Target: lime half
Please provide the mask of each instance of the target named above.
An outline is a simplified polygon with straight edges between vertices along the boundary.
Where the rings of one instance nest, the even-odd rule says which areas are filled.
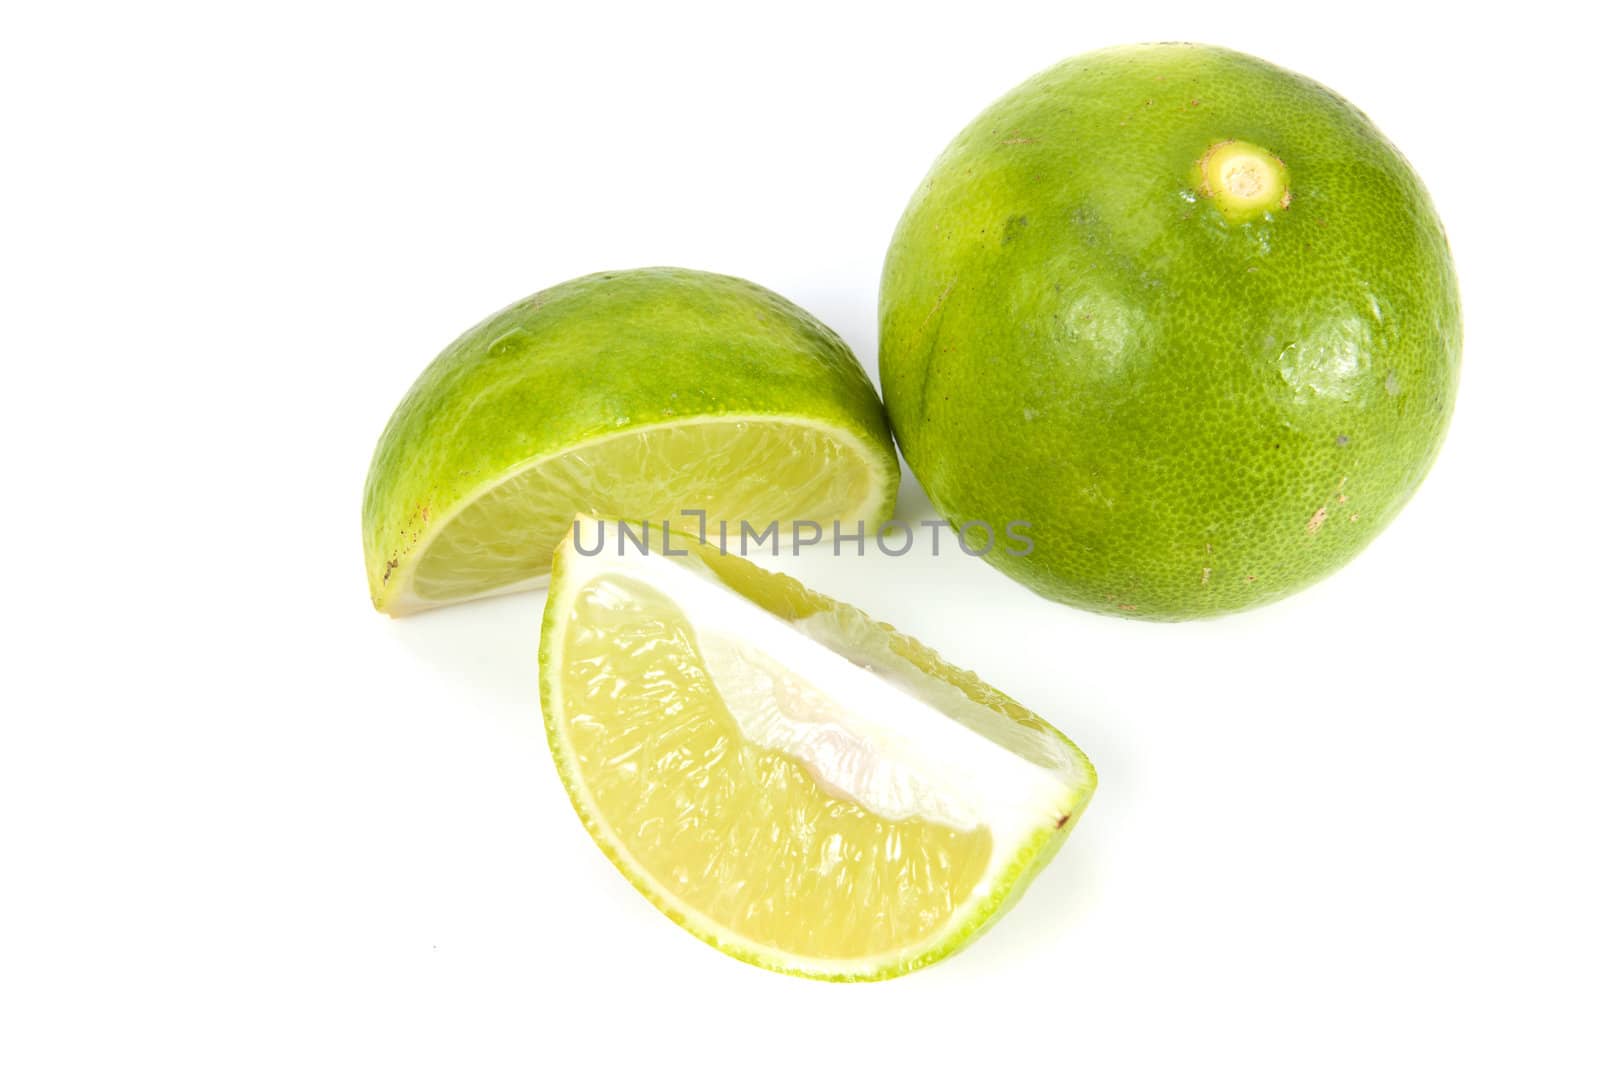
[[[375,606],[394,615],[538,585],[547,579],[552,554],[580,510],[645,522],[763,532],[775,521],[786,536],[801,522],[870,533],[891,513],[899,471],[884,412],[869,379],[844,343],[816,319],[774,293],[737,278],[666,268],[592,275],[546,290],[480,323],[438,356],[403,400],[378,443],[365,490],[363,526],[369,586]]]
[[[643,894],[682,927],[732,956],[775,970],[829,980],[883,979],[929,964],[964,946],[1015,900],[1075,826],[1095,787],[1095,771],[1081,751],[1046,722],[902,634],[791,580],[679,536],[643,554],[611,524],[584,517],[557,553],[540,646],[541,689],[551,749],[574,806],[601,849]]]

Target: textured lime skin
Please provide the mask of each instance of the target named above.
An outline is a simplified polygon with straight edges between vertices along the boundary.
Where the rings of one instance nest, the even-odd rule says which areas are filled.
[[[891,508],[899,469],[882,404],[864,371],[842,339],[804,310],[765,288],[734,277],[661,267],[593,274],[552,287],[500,311],[463,334],[429,365],[400,403],[378,441],[364,492],[363,537],[370,591],[375,605],[384,608],[388,584],[431,528],[479,489],[528,461],[606,434],[699,416],[741,415],[807,417],[849,430],[880,458],[887,484],[887,508]]]
[[[1446,238],[1421,181],[1361,112],[1317,83],[1244,55],[1201,45],[1146,45],[1089,53],[1035,76],[991,106],[949,145],[909,204],[890,245],[882,279],[880,363],[885,399],[900,446],[935,505],[951,521],[1031,522],[1036,549],[1024,558],[991,552],[986,559],[1044,595],[1094,610],[1152,619],[1180,619],[1246,609],[1304,588],[1351,560],[1394,516],[1421,482],[1439,450],[1453,406],[1462,347],[1459,299]],[[1286,165],[1291,201],[1248,222],[1230,222],[1196,188],[1196,164],[1213,144],[1232,139],[1264,147]]]

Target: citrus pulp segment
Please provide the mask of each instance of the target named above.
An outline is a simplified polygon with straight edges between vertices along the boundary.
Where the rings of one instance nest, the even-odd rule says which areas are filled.
[[[859,521],[869,529],[878,524],[889,489],[879,460],[853,437],[821,424],[755,417],[686,420],[610,436],[528,464],[471,499],[414,553],[415,564],[388,609],[395,614],[541,584],[547,577],[552,556],[579,509],[592,508],[615,514],[665,518],[681,527],[696,528],[701,520],[712,530],[727,522],[737,532],[743,522],[759,532],[775,522],[814,521],[830,533],[832,521],[851,531]]]

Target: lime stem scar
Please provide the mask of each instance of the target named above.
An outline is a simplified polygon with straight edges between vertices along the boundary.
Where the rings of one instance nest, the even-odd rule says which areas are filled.
[[[1248,142],[1231,139],[1213,143],[1196,163],[1192,175],[1197,193],[1212,201],[1226,219],[1234,223],[1249,221],[1274,209],[1287,210],[1292,199],[1287,166],[1275,154]]]

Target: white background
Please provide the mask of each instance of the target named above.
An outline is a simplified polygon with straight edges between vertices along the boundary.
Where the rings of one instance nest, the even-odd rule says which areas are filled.
[[[6,653],[0,717],[0,1062],[95,1063],[962,1062],[1026,1055],[1064,1063],[1596,1063],[1596,626],[1596,170],[1592,47],[1551,5],[1469,15],[1478,6],[981,3],[958,5],[606,5],[10,4],[0,19],[0,434],[4,435]],[[551,768],[536,704],[537,594],[392,622],[366,601],[358,502],[370,451],[394,403],[441,346],[496,307],[586,271],[667,263],[744,275],[786,294],[836,327],[872,369],[880,257],[903,204],[940,148],[986,103],[1040,68],[1090,47],[1150,39],[1198,39],[1250,51],[1321,80],[1356,102],[1404,150],[1430,186],[1458,257],[1468,330],[1458,415],[1437,468],[1407,511],[1356,563],[1307,593],[1245,616],[1168,627],[1095,616],[1039,600],[974,559],[799,559],[787,568],[923,639],[1054,720],[1096,759],[1103,784],[1079,831],[1011,915],[961,956],[884,985],[835,987],[767,974],[702,947],[638,898],[585,836]],[[908,487],[904,514],[929,514]]]

